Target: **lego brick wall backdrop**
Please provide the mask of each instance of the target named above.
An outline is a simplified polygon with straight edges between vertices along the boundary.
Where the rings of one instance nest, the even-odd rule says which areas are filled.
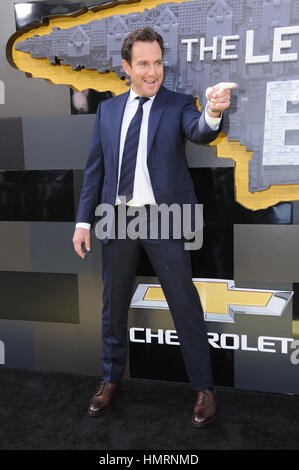
[[[79,93],[67,85],[55,85],[43,79],[27,77],[25,73],[10,66],[5,55],[6,42],[14,32],[52,15],[66,15],[101,2],[94,1],[55,1],[17,2],[2,0],[0,6],[0,80],[3,99],[0,103],[0,313],[1,367],[64,371],[100,375],[102,283],[101,278],[101,246],[92,231],[92,250],[84,262],[74,253],[72,243],[75,217],[97,105],[100,100],[109,99],[113,90],[98,92],[92,89]],[[299,394],[298,364],[291,361],[291,340],[297,338],[299,283],[299,205],[297,200],[278,203],[264,209],[250,210],[235,200],[234,159],[217,157],[214,146],[199,146],[187,143],[188,162],[199,200],[203,204],[206,223],[203,248],[191,253],[194,278],[212,282],[216,280],[231,280],[235,289],[268,290],[274,292],[294,292],[280,316],[258,314],[258,308],[247,311],[240,308],[226,321],[206,315],[216,385],[252,390]],[[142,307],[133,302],[129,314],[126,377],[188,381],[175,336],[174,327],[168,308]],[[148,259],[144,253],[136,278],[135,294],[140,286],[159,283]],[[232,3],[238,3],[239,10],[255,3],[257,9],[275,2],[221,2],[205,0],[206,9],[221,19],[217,4],[232,12]],[[299,1],[292,1],[292,21],[299,25]],[[229,77],[219,77],[221,82]]]

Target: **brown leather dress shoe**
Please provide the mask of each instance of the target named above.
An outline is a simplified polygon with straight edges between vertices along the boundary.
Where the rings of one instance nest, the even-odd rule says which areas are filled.
[[[89,416],[97,416],[101,414],[109,409],[112,401],[116,398],[119,393],[120,389],[120,383],[111,383],[102,381],[97,389],[96,393],[92,398],[89,405],[88,412]]]
[[[197,398],[193,412],[192,418],[192,422],[193,426],[198,427],[203,427],[211,423],[216,417],[216,394],[215,390],[208,389],[197,392]]]

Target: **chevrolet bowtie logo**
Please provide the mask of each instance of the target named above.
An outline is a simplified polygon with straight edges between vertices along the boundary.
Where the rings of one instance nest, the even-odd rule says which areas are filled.
[[[293,295],[293,291],[286,291],[266,290],[243,288],[236,288],[233,280],[211,279],[198,278],[193,280],[195,286],[199,294],[203,308],[206,321],[235,322],[235,313],[245,314],[281,316],[286,306]],[[168,309],[168,305],[162,289],[160,285],[150,284],[139,284],[132,299],[131,304],[131,308]]]

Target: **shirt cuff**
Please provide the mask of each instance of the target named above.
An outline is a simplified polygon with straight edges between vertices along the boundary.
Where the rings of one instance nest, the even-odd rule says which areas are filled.
[[[87,223],[79,222],[78,224],[77,222],[75,227],[78,228],[84,228],[90,230],[91,224]]]
[[[206,122],[212,130],[218,130],[220,123],[220,122],[222,118],[222,112],[220,117],[213,117],[209,116],[205,107],[205,120]]]

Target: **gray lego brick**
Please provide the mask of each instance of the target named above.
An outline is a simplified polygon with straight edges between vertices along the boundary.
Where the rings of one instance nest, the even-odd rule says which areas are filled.
[[[101,318],[102,306],[103,284],[101,278],[100,273],[96,274],[78,274],[78,288],[79,300],[80,320],[80,324],[88,324],[92,323],[95,324],[99,324]]]
[[[78,256],[74,250],[72,241],[75,225],[74,223],[64,222],[29,222],[31,269],[34,272],[57,273],[93,273],[98,274],[101,269],[101,242],[95,237],[94,230],[91,231],[91,252],[87,253],[87,257],[84,260]]]
[[[0,244],[1,248],[0,253],[0,271],[30,271],[31,267],[30,262],[30,255],[29,232],[28,222],[0,221]]]
[[[1,144],[0,159],[0,170],[7,170],[24,169],[24,158],[23,139],[22,122],[22,118],[17,117],[15,118],[0,118],[0,140]]]
[[[102,372],[100,359],[101,349],[100,343],[101,333],[100,326],[97,327],[93,324],[78,325],[47,323],[36,322],[34,329],[35,367],[41,370],[51,370],[100,376]]]
[[[298,247],[299,231],[299,227],[295,225],[236,225],[234,227],[234,280],[248,280],[265,282],[269,281],[278,282],[297,282],[299,278],[299,252]]]
[[[68,116],[28,117],[23,118],[24,149],[25,157],[25,169],[31,170],[52,169],[83,169],[85,166],[93,128],[95,119],[95,115],[70,115]]]
[[[78,293],[77,276],[73,274],[61,274],[22,272],[14,272],[0,271],[1,300],[1,305],[0,318],[10,320],[74,323],[79,323],[79,314]]]

